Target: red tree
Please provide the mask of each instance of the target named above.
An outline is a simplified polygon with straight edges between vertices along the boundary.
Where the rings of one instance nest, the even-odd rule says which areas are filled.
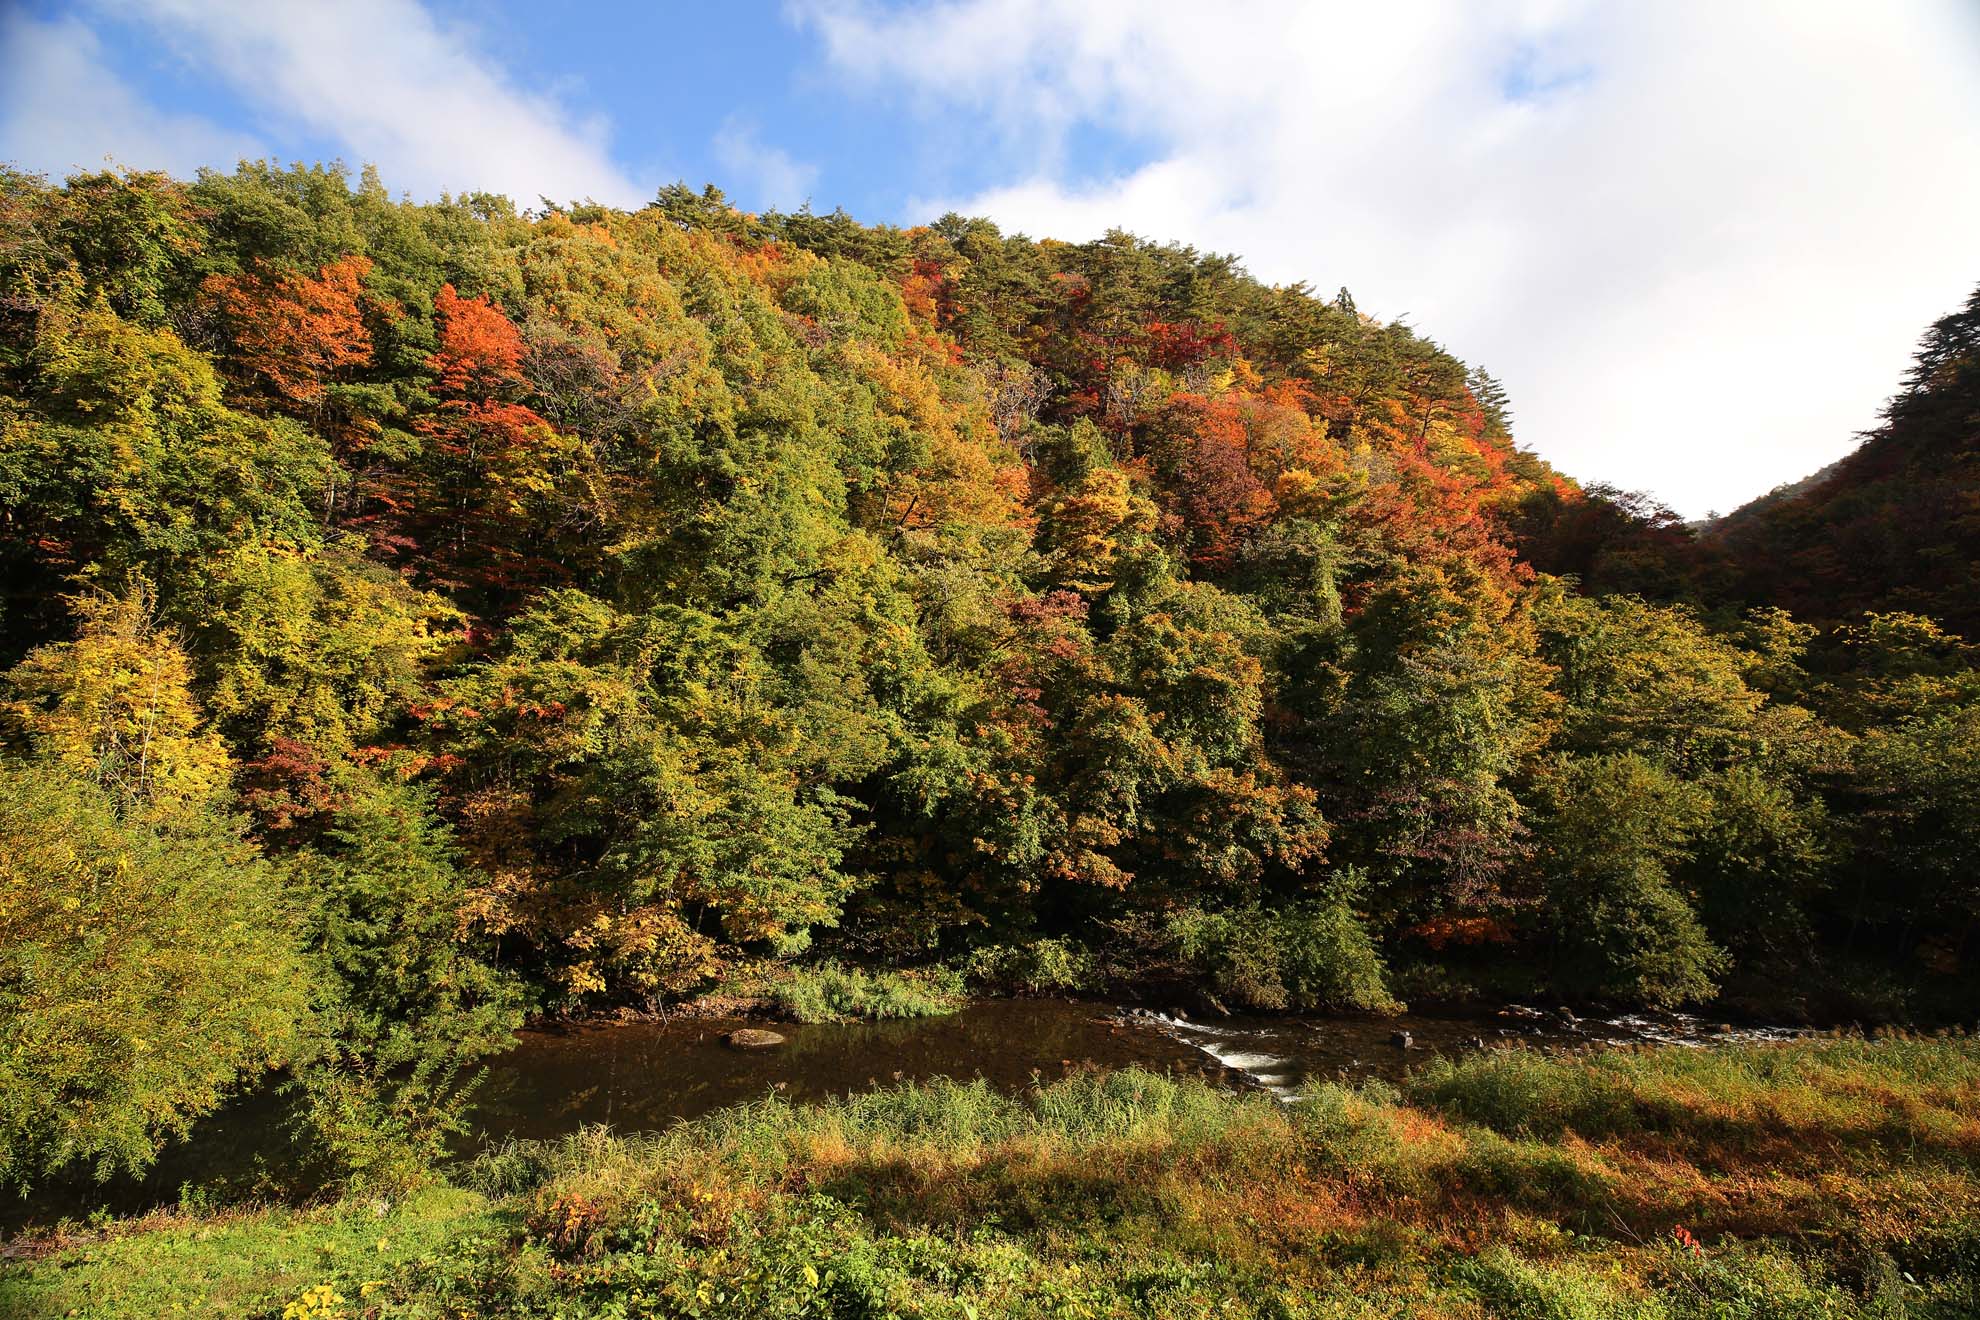
[[[426,362],[435,375],[436,410],[414,423],[414,429],[432,442],[428,488],[416,494],[420,520],[442,523],[427,543],[442,547],[458,573],[490,585],[519,578],[542,578],[548,569],[528,548],[530,506],[557,486],[556,467],[568,444],[542,416],[518,400],[529,387],[522,370],[526,350],[519,331],[502,310],[484,298],[462,299],[449,283],[436,296],[440,348]]]
[[[207,278],[204,288],[225,319],[233,349],[228,365],[236,379],[290,409],[314,412],[322,406],[330,383],[371,363],[373,343],[363,316],[365,293],[362,284],[372,265],[364,256],[347,256],[321,268],[315,277],[258,266],[251,272]]]

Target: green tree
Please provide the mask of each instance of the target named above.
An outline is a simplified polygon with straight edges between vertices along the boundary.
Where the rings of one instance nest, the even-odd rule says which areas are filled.
[[[335,473],[326,441],[286,419],[252,417],[226,407],[213,366],[166,330],[147,329],[124,321],[102,303],[57,299],[43,307],[25,370],[24,397],[0,398],[0,503],[17,511],[6,532],[26,547],[43,591],[62,575],[83,571],[114,580],[128,571],[144,571],[169,598],[189,565],[248,542],[311,546],[321,531],[311,501],[327,493]]]
[[[1965,1015],[1975,1007],[1972,969],[1980,934],[1980,703],[1967,703],[1909,717],[1891,727],[1872,729],[1858,744],[1850,787],[1852,853],[1838,889],[1847,923],[1844,949],[1860,956],[1883,942],[1912,971],[1922,971],[1949,987],[1951,1011]]]
[[[1683,776],[1701,774],[1751,746],[1755,721],[1767,697],[1747,684],[1746,676],[1755,659],[1732,642],[1712,633],[1688,610],[1655,606],[1629,595],[1590,598],[1569,594],[1556,583],[1541,594],[1534,611],[1544,657],[1559,669],[1558,687],[1563,697],[1560,743],[1577,753],[1634,752],[1656,759]]]
[[[46,760],[0,766],[0,977],[0,1180],[22,1185],[69,1164],[85,1163],[100,1177],[143,1170],[167,1140],[187,1135],[193,1122],[296,1056],[308,1008],[310,972],[297,947],[298,912],[280,873],[229,819],[206,810],[180,812],[166,822],[126,815],[117,795]]]
[[[516,623],[506,654],[451,686],[433,724],[449,754],[461,758],[459,801],[467,846],[484,871],[512,886],[508,920],[529,924],[552,949],[567,992],[654,995],[691,988],[715,968],[722,944],[776,948],[802,939],[808,926],[833,921],[849,881],[839,869],[847,836],[845,806],[828,784],[807,776],[793,712],[777,701],[778,678],[738,629],[699,611],[668,606],[633,616],[575,592],[549,592]]]
[[[1688,847],[1689,856],[1672,868],[1685,891],[1697,894],[1699,914],[1712,938],[1736,959],[1741,968],[1779,972],[1808,965],[1815,932],[1810,920],[1833,861],[1828,813],[1820,797],[1802,794],[1760,764],[1748,762],[1708,775],[1697,785],[1707,798],[1707,813]]]
[[[474,921],[472,888],[447,829],[434,816],[430,793],[388,777],[348,771],[336,786],[336,816],[317,844],[294,859],[303,944],[319,969],[321,995],[298,1080],[313,1135],[349,1181],[365,1186],[403,1186],[419,1180],[446,1154],[446,1140],[462,1131],[463,1107],[478,1078],[475,1061],[507,1048],[521,1019],[522,987],[494,966],[492,942]]]
[[[160,173],[123,170],[72,175],[60,191],[47,196],[43,232],[85,277],[92,292],[100,291],[116,314],[147,327],[163,324],[191,283],[189,277],[206,239],[186,187]]]
[[[1539,830],[1540,863],[1547,881],[1546,910],[1553,950],[1551,982],[1565,994],[1656,1007],[1672,1007],[1711,998],[1726,957],[1712,942],[1671,872],[1708,816],[1706,795],[1638,754],[1625,753],[1571,759],[1561,765],[1549,786],[1551,810]]]
[[[74,1160],[92,1162],[100,1175],[143,1168],[168,1137],[179,1136],[235,1089],[292,1056],[308,1006],[309,974],[297,948],[298,912],[283,876],[226,812],[232,762],[191,694],[189,661],[172,636],[154,626],[151,594],[140,588],[121,598],[90,594],[74,600],[79,635],[35,650],[6,677],[0,724],[19,751],[0,775],[0,992],[0,1176],[17,1182]]]
[[[0,725],[41,760],[100,787],[129,815],[193,815],[226,801],[233,764],[224,743],[208,726],[191,690],[191,664],[175,638],[157,626],[154,595],[141,584],[121,598],[96,593],[73,599],[79,630],[76,639],[36,649],[7,675]]]
[[[324,756],[341,759],[362,746],[388,741],[398,721],[424,695],[431,671],[461,639],[461,611],[435,593],[418,590],[390,570],[364,557],[359,538],[339,534],[317,549],[297,550],[246,543],[200,564],[176,604],[175,613],[193,646],[212,719],[244,757],[265,754],[274,738],[300,742]]]
[[[1465,907],[1494,905],[1504,873],[1521,848],[1524,810],[1513,792],[1513,780],[1549,733],[1552,701],[1525,603],[1475,570],[1457,566],[1404,571],[1377,588],[1349,624],[1339,665],[1344,679],[1304,734],[1318,745],[1295,752],[1326,769],[1344,799],[1341,858],[1368,867],[1389,910],[1419,919],[1453,902]]]

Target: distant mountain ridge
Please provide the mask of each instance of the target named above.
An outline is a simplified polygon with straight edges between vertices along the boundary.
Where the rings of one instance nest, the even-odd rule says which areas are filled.
[[[1839,459],[1796,481],[1781,484],[1726,513],[1709,515],[1689,522],[1685,525],[1701,538],[1722,535],[1730,529],[1749,524],[1771,509],[1804,496],[1843,470],[1845,459]]]
[[[1748,600],[1778,604],[1811,621],[1831,621],[1867,610],[1902,610],[1929,615],[1970,638],[1980,634],[1980,289],[1961,310],[1938,321],[1925,335],[1913,368],[1876,429],[1852,453],[1800,482],[1776,490],[1696,530],[1700,545]]]

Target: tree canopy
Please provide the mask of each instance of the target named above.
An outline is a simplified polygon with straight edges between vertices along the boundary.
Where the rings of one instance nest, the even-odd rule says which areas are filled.
[[[0,912],[0,1001],[13,1006],[0,1070],[28,1067],[41,987],[110,977],[125,1033],[208,1033],[197,1074],[169,1078],[55,1049],[16,1095],[48,1098],[45,1122],[9,1109],[10,1172],[68,1158],[131,1160],[270,1060],[302,1079],[326,1146],[355,1168],[381,1164],[365,1133],[440,1141],[430,1111],[527,1009],[575,1011],[691,995],[737,965],[807,952],[918,960],[1041,938],[1192,949],[1269,1002],[1384,1007],[1412,994],[1524,993],[1666,1006],[1799,985],[1805,1012],[1847,1011],[1857,974],[1919,1009],[1972,1010],[1976,878],[1973,480],[1919,485],[1973,463],[1976,305],[1936,326],[1885,425],[1832,481],[1703,542],[1653,505],[1576,484],[1515,444],[1506,390],[1411,328],[1246,273],[1238,260],[1115,232],[1088,244],[1036,241],[960,216],[909,230],[808,213],[753,215],[677,186],[637,211],[392,200],[372,175],[248,163],[230,174],[0,178],[0,596],[10,885],[25,898]],[[212,966],[197,994],[165,1005],[132,980]],[[106,1068],[149,1098],[106,1109],[94,1097]],[[117,896],[135,867],[165,896],[143,912]],[[87,952],[112,929],[126,967]]]

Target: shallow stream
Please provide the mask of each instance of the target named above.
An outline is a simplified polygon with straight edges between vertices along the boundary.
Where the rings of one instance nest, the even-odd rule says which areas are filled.
[[[950,1017],[847,1025],[771,1025],[787,1039],[779,1049],[740,1052],[722,1043],[727,1032],[760,1024],[728,1019],[694,1018],[525,1032],[514,1051],[495,1061],[477,1103],[476,1125],[487,1137],[552,1137],[587,1123],[605,1123],[622,1130],[651,1129],[773,1091],[795,1100],[819,1099],[898,1080],[982,1077],[1000,1088],[1015,1089],[1083,1067],[1140,1067],[1204,1075],[1294,1099],[1314,1081],[1396,1078],[1432,1056],[1513,1045],[1571,1049],[1656,1042],[1692,1045],[1783,1038],[1795,1033],[1783,1028],[1726,1029],[1681,1015],[1580,1018],[1519,1006],[1480,1015],[1225,1017],[1201,1019],[1093,1001],[1058,999],[983,1000]]]
[[[714,1109],[776,1093],[795,1101],[816,1100],[904,1080],[981,1078],[1012,1091],[1080,1069],[1134,1067],[1207,1077],[1220,1084],[1265,1090],[1292,1104],[1316,1081],[1394,1079],[1436,1055],[1515,1046],[1565,1050],[1657,1042],[1695,1046],[1790,1037],[1792,1028],[1724,1028],[1681,1015],[1581,1018],[1520,1006],[1471,1015],[1224,1017],[1205,1019],[1100,1001],[1044,998],[981,1000],[948,1017],[875,1023],[805,1025],[704,1017],[548,1028],[520,1032],[514,1049],[490,1061],[471,1113],[465,1149],[508,1138],[555,1138],[587,1124],[607,1124],[621,1131],[657,1130]],[[44,1184],[26,1201],[0,1195],[0,1240],[29,1224],[81,1217],[99,1206],[124,1215],[179,1200],[182,1188],[269,1189],[271,1195],[307,1193],[307,1172],[290,1168],[292,1119],[282,1098],[266,1092],[235,1102],[200,1125],[191,1141],[169,1148],[145,1177],[100,1187],[81,1182]],[[723,1043],[724,1035],[745,1027],[772,1027],[786,1039],[775,1049],[742,1052]]]

